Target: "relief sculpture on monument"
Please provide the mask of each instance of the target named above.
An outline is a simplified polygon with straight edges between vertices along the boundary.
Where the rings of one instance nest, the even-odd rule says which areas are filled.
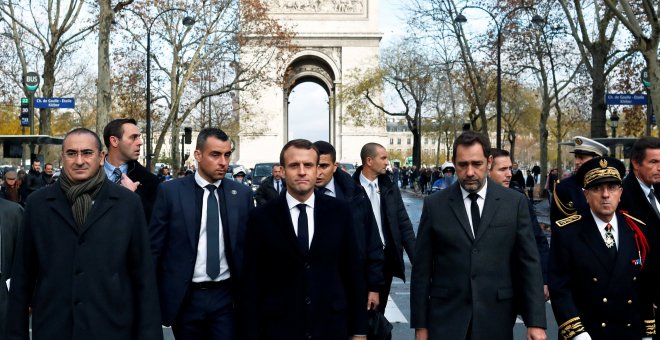
[[[295,13],[308,14],[363,14],[365,0],[270,0],[270,13],[292,14]]]

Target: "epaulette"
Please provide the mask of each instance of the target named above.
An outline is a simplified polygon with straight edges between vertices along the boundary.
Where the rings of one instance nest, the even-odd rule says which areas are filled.
[[[644,320],[645,334],[650,337],[651,336],[656,335],[656,328],[655,319],[650,319],[652,320]]]
[[[645,225],[647,224],[642,221],[626,213],[620,212],[624,215],[628,217],[634,221],[643,225]]]
[[[585,332],[584,328],[579,317],[575,317],[568,320],[558,327],[561,335],[564,339],[571,339],[580,334]]]
[[[563,227],[567,225],[577,221],[581,219],[582,217],[581,215],[577,214],[575,214],[559,220],[555,222],[559,227]]]
[[[555,205],[561,212],[563,214],[566,216],[571,216],[577,213],[577,209],[574,207],[574,203],[570,200],[565,206],[561,200],[560,200],[556,190],[558,186],[556,184],[553,190],[553,200],[555,204]]]

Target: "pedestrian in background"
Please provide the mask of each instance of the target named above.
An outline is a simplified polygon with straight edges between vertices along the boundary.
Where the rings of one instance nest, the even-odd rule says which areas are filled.
[[[24,206],[24,199],[23,192],[21,189],[21,181],[18,177],[17,171],[13,170],[7,170],[4,175],[4,183],[0,189],[0,197],[19,204]]]
[[[52,340],[114,340],[118,339],[135,340],[162,339],[155,277],[144,213],[138,196],[108,181],[103,169],[104,155],[99,137],[88,129],[76,128],[65,135],[62,147],[63,173],[56,184],[34,192],[27,201],[23,226],[19,231],[11,277],[7,318],[7,340],[45,339]]]
[[[280,196],[280,194],[286,191],[286,181],[282,177],[282,165],[278,163],[272,165],[271,176],[265,177],[259,185],[259,187],[256,191],[255,196],[257,206],[262,205],[270,201],[275,199]]]
[[[44,186],[42,178],[41,167],[41,161],[37,159],[31,159],[31,167],[27,174],[25,179],[22,183],[24,190],[25,198],[27,201],[27,197],[34,192]]]

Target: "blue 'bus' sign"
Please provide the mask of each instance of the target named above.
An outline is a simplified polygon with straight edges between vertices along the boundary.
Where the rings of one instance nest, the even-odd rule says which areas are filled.
[[[71,109],[75,108],[75,98],[34,98],[34,108],[67,108]]]
[[[647,105],[647,94],[606,94],[606,105]]]

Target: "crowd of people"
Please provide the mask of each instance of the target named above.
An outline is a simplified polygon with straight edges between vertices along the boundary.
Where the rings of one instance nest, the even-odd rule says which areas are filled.
[[[517,314],[527,327],[527,339],[546,339],[545,302],[550,299],[562,339],[651,339],[655,334],[655,307],[659,303],[660,265],[656,249],[660,219],[660,138],[642,137],[634,146],[628,175],[622,162],[606,156],[607,148],[585,137],[575,137],[575,172],[554,187],[551,244],[539,226],[527,188],[539,178],[534,172],[525,178],[505,150],[493,149],[484,134],[465,130],[454,142],[452,160],[435,169],[389,168],[388,151],[378,143],[365,143],[360,153],[361,164],[352,175],[341,170],[333,144],[295,139],[284,145],[270,175],[262,181],[256,193],[245,183],[246,171],[241,167],[230,168],[233,147],[230,136],[218,128],[204,128],[198,135],[194,152],[196,171],[172,179],[168,169],[154,175],[138,162],[142,138],[135,119],[117,119],[106,125],[102,138],[86,128],[75,128],[65,135],[61,153],[63,168],[57,182],[40,173],[40,163],[33,161],[31,173],[17,186],[15,171],[4,174],[8,192],[0,202],[0,336],[8,340],[47,339],[163,339],[162,325],[171,326],[175,339],[349,339],[370,340],[378,320],[382,320],[393,278],[406,279],[404,250],[412,264],[410,300],[412,325],[418,339],[512,339]],[[420,191],[438,190],[424,199],[417,236],[404,205],[399,186],[413,184]]]

